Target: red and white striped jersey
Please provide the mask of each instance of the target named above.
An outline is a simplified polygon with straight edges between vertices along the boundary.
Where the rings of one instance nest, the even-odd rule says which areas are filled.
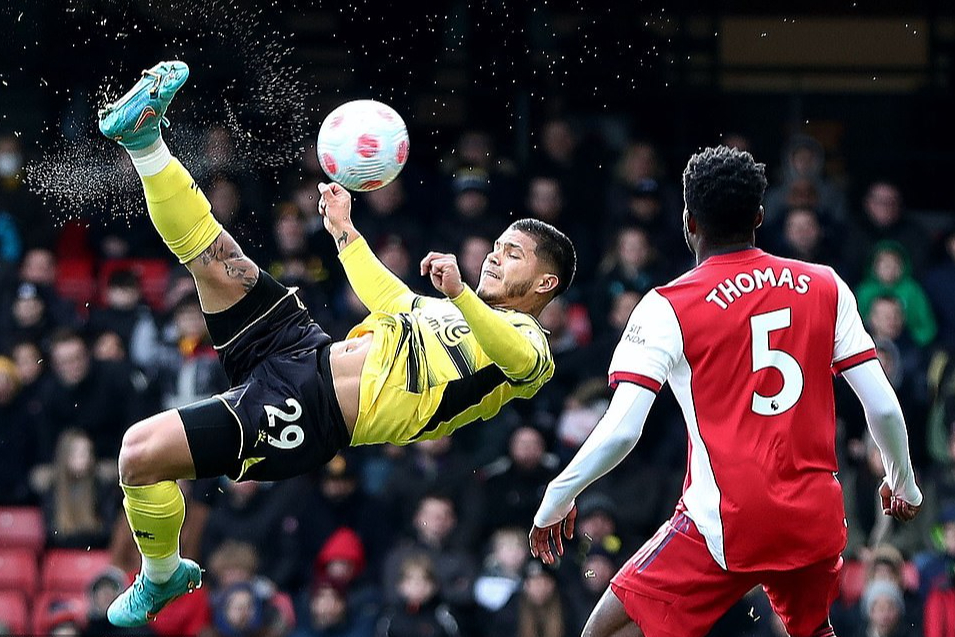
[[[668,381],[683,411],[688,433],[689,459],[682,498],[678,506],[695,522],[716,562],[728,570],[795,569],[838,554],[845,547],[846,531],[841,487],[836,479],[835,421],[832,374],[875,358],[874,342],[864,329],[852,292],[830,267],[775,257],[755,248],[711,257],[685,275],[648,293],[634,311],[610,364],[610,383],[631,382],[656,392]]]

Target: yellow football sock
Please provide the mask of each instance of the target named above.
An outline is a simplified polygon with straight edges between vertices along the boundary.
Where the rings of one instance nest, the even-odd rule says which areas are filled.
[[[161,559],[179,552],[179,537],[185,515],[185,503],[183,495],[175,481],[162,481],[152,485],[142,486],[132,486],[121,484],[125,496],[123,503],[127,518],[135,540],[141,554],[146,558]]]
[[[141,177],[151,220],[168,247],[184,265],[194,259],[214,241],[223,228],[211,213],[211,206],[189,173],[177,159],[173,159],[159,174]]]

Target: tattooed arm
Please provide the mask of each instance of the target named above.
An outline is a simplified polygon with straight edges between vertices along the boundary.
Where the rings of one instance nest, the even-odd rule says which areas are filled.
[[[259,267],[248,257],[244,255],[236,240],[224,230],[200,255],[188,263],[187,267],[195,278],[203,311],[210,313],[219,312],[230,307],[247,294],[255,285],[259,276]]]

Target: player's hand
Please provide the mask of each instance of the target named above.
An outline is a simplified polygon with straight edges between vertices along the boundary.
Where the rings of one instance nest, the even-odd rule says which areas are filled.
[[[422,276],[429,276],[434,287],[449,298],[454,298],[463,292],[464,287],[459,267],[455,255],[429,251],[427,256],[421,261],[420,272]]]
[[[921,506],[913,505],[900,498],[893,495],[891,489],[887,483],[883,481],[879,491],[884,515],[889,516],[897,520],[905,522],[914,519],[919,513]]]
[[[351,215],[351,195],[345,188],[336,183],[319,183],[318,187],[320,194],[318,205],[318,210],[323,219],[325,228],[338,241],[342,233],[352,228]]]
[[[529,537],[530,550],[533,557],[538,558],[545,564],[553,564],[556,559],[551,543],[556,551],[557,556],[562,556],[564,552],[562,538],[572,539],[574,535],[574,530],[577,513],[577,508],[575,504],[564,519],[556,523],[543,528],[534,526],[530,532]]]

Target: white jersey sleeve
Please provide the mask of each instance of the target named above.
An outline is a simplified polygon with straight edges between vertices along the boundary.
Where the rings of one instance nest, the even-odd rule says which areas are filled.
[[[874,342],[866,330],[858,310],[856,299],[849,287],[835,272],[831,271],[835,281],[838,296],[833,355],[833,367],[836,372],[840,372],[866,361],[875,358],[874,347]]]
[[[656,393],[667,379],[671,370],[680,359],[683,351],[683,340],[679,321],[670,302],[655,290],[651,290],[644,297],[631,314],[630,319],[612,358],[609,369],[609,383],[615,388],[620,381],[634,383]]]

